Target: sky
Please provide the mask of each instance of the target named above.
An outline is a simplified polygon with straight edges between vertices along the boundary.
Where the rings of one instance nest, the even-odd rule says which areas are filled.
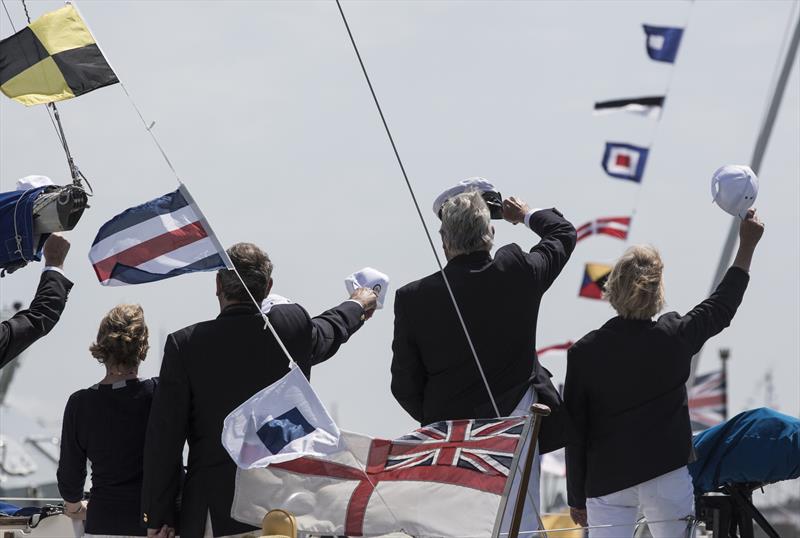
[[[607,303],[577,297],[585,262],[613,262],[630,244],[653,243],[664,257],[668,309],[684,313],[707,296],[731,218],[710,202],[710,176],[719,165],[750,161],[794,2],[780,1],[560,2],[342,2],[430,230],[439,228],[430,206],[437,193],[467,176],[485,176],[505,194],[522,197],[533,207],[557,207],[577,226],[596,217],[634,215],[628,242],[598,236],[584,240],[542,302],[537,337],[539,347],[577,339],[615,315]],[[247,240],[264,247],[274,262],[275,292],[302,304],[313,316],[345,299],[344,277],[367,265],[390,274],[392,289],[436,271],[435,262],[334,2],[84,2],[77,4],[107,57],[145,117],[225,246]],[[176,183],[121,87],[113,86],[58,104],[73,155],[95,190],[91,205],[69,238],[73,246],[64,268],[75,284],[60,324],[25,355],[9,395],[9,403],[56,426],[69,394],[101,380],[104,370],[87,352],[103,315],[118,302],[141,303],[151,330],[151,349],[140,374],[156,376],[165,334],[218,314],[213,273],[194,274],[146,285],[110,288],[99,286],[86,255],[99,226],[123,210],[176,189]],[[730,414],[769,403],[764,376],[773,375],[772,405],[791,416],[800,414],[800,85],[795,64],[760,174],[761,188],[756,206],[767,227],[752,264],[750,285],[732,326],[707,344],[698,372],[719,368],[718,348],[730,347],[729,390]],[[314,368],[311,382],[342,428],[379,436],[398,436],[416,426],[389,393],[393,296],[329,362]],[[46,111],[0,99],[0,191],[12,190],[18,177],[39,173],[65,184],[70,176]],[[607,140],[651,147],[642,185],[606,177],[599,163]],[[593,101],[667,93],[661,121],[626,114],[592,117]],[[675,65],[654,62],[646,56],[642,23],[687,27]],[[36,263],[0,280],[0,306],[31,299],[41,270]],[[497,221],[495,245],[517,242],[527,250],[539,240],[531,230]],[[542,363],[563,380],[565,354],[543,356]],[[28,1],[33,18],[60,6],[59,1]],[[18,30],[25,16],[17,0],[5,0]],[[0,37],[13,33],[4,13],[0,12]],[[489,300],[502,316],[505,296]],[[253,351],[252,360],[283,360]]]

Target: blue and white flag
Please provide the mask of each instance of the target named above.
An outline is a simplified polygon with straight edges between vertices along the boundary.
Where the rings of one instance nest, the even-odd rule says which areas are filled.
[[[613,177],[633,181],[639,183],[642,179],[649,150],[646,148],[623,143],[607,142],[605,148],[602,164],[603,168],[607,174]]]
[[[661,27],[646,25],[642,25],[646,36],[646,47],[648,55],[652,60],[670,63],[675,61],[683,32],[683,28],[669,27]]]
[[[221,439],[223,445],[238,467],[245,469],[251,469],[308,456],[323,457],[341,450],[339,446],[340,431],[298,366],[293,365],[284,377],[257,393],[229,414],[225,419]]]
[[[207,221],[183,184],[176,191],[129,209],[111,219],[101,227],[90,250],[89,258],[102,285],[121,285],[151,282],[191,272],[214,270],[233,267],[227,254],[217,239]]]

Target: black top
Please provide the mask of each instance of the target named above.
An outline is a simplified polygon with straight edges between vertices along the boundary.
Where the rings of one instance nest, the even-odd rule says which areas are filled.
[[[20,311],[11,318],[0,323],[0,368],[12,360],[38,339],[47,334],[55,325],[58,321],[67,301],[67,297],[73,285],[71,281],[57,271],[47,270],[42,273],[35,296],[28,309]]]
[[[146,535],[146,530],[140,525],[139,514],[145,432],[154,392],[158,379],[131,380],[110,384],[100,384],[71,394],[64,412],[59,465],[57,475],[59,490],[64,500],[76,503],[83,498],[87,459],[91,462],[92,480],[85,530],[91,534],[128,535]]]
[[[587,497],[603,496],[649,480],[686,465],[692,458],[692,440],[686,388],[692,358],[708,340],[729,325],[741,301],[750,276],[741,268],[731,267],[712,295],[684,316],[671,312],[663,315],[656,321],[613,318],[599,329],[589,333],[570,348],[563,398],[577,430],[576,441],[568,446],[566,454],[569,506],[583,509]]]
[[[536,328],[541,298],[567,263],[576,242],[576,230],[556,209],[539,210],[531,216],[530,226],[542,239],[527,253],[514,243],[498,249],[493,259],[489,252],[481,251],[454,257],[444,269],[501,414],[505,416],[512,412],[527,389],[534,383],[540,401],[558,411],[560,397],[536,356]],[[396,294],[391,388],[396,399],[411,416],[423,425],[441,420],[494,417],[495,413],[441,274],[438,272],[400,288]],[[542,433],[542,453],[563,445],[563,440],[544,428],[559,425],[559,412],[544,421]]]
[[[230,516],[235,484],[236,466],[221,443],[223,421],[228,414],[257,392],[276,381],[288,372],[288,362],[254,305],[238,304],[227,307],[216,319],[195,324],[169,335],[166,342],[160,376],[146,435],[141,519],[150,528],[158,528],[165,524],[174,527],[180,521],[180,535],[191,537],[203,535],[206,518],[209,511],[214,532],[218,536],[249,532],[253,527],[233,520]],[[274,305],[267,316],[292,356],[307,377],[312,366],[332,356],[364,322],[364,310],[358,303],[348,301],[312,319],[299,304]],[[187,440],[189,445],[188,468],[183,486],[179,518],[175,512],[181,481],[177,476],[181,465],[183,448]]]

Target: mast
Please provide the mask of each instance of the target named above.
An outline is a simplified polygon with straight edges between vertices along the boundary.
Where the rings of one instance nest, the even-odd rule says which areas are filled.
[[[774,91],[754,148],[750,166],[757,176],[762,162],[774,125],[797,52],[800,41],[800,17],[798,17]],[[738,230],[741,220],[737,217],[733,217],[714,278],[712,284],[710,294],[714,291],[729,267],[731,262],[738,237]],[[687,386],[692,387],[698,363],[703,350],[702,348],[692,359],[691,371]]]

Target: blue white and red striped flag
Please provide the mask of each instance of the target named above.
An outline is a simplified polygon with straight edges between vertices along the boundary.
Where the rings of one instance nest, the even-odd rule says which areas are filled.
[[[151,282],[191,272],[233,268],[229,258],[185,186],[181,185],[176,191],[129,209],[111,219],[101,227],[90,250],[89,258],[101,284],[106,285],[124,285]]]

